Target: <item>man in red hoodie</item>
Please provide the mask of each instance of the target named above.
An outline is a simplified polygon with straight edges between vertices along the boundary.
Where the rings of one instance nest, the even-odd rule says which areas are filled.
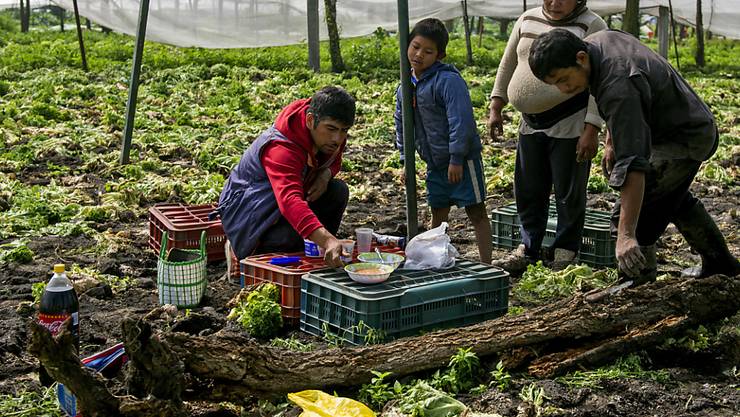
[[[249,146],[227,181],[221,194],[217,211],[220,215],[224,229],[236,255],[240,259],[255,253],[300,251],[303,247],[303,239],[311,239],[325,250],[325,262],[332,267],[341,266],[341,245],[335,237],[347,204],[349,193],[346,184],[333,177],[340,171],[342,154],[345,148],[349,129],[354,123],[355,101],[343,88],[328,86],[315,93],[312,98],[298,100],[285,107],[278,116],[274,124],[264,132]]]

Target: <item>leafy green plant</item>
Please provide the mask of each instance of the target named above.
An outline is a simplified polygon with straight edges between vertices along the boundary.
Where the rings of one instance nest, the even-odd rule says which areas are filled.
[[[259,339],[269,339],[275,336],[280,330],[283,324],[280,305],[278,304],[279,294],[277,287],[274,284],[268,283],[260,286],[249,294],[246,301],[241,303],[232,309],[228,318],[235,320],[239,323],[253,336]]]
[[[360,335],[364,335],[363,338],[365,344],[369,345],[382,343],[386,337],[386,333],[381,329],[376,329],[368,325],[361,320],[360,320],[357,325],[353,326],[349,329],[349,333],[355,333]]]
[[[696,330],[692,329],[685,332],[681,337],[675,338],[672,337],[665,340],[663,344],[664,348],[676,346],[685,348],[693,352],[697,352],[706,349],[710,346],[712,335],[708,329],[701,325]]]
[[[526,310],[524,307],[520,306],[509,306],[508,309],[507,315],[511,316],[515,316],[523,314]]]
[[[45,282],[43,282],[33,283],[31,289],[32,295],[34,299],[34,303],[36,304],[40,303],[46,284]]]
[[[344,339],[332,332],[327,322],[322,323],[322,328],[323,338],[326,343],[330,346],[337,348],[343,346],[344,343]]]
[[[521,279],[514,288],[513,292],[517,299],[534,303],[542,303],[553,299],[566,297],[584,288],[604,288],[616,282],[617,278],[616,270],[610,268],[594,271],[588,265],[570,265],[562,271],[553,271],[543,265],[540,260],[536,264],[528,266]]]
[[[533,407],[537,417],[550,415],[556,411],[556,410],[553,406],[544,407],[545,402],[548,398],[545,393],[544,388],[538,386],[534,383],[530,384],[530,385],[523,387],[519,395],[520,399],[525,402],[530,403]]]
[[[557,382],[573,387],[586,387],[598,389],[602,388],[600,381],[607,380],[626,378],[652,380],[661,383],[667,383],[670,379],[669,374],[663,370],[653,371],[644,369],[642,363],[642,359],[638,354],[633,354],[628,356],[620,358],[612,365],[604,367],[591,371],[576,371],[556,379]]]
[[[459,348],[457,352],[452,356],[445,372],[436,371],[432,378],[431,385],[436,388],[446,392],[454,393],[465,392],[474,387],[477,382],[481,370],[479,359],[476,354],[472,352],[472,348]]]
[[[511,382],[511,376],[505,369],[502,361],[499,361],[496,366],[496,369],[490,372],[492,380],[490,385],[494,386],[501,391],[506,391],[509,386]]]
[[[8,244],[0,245],[0,260],[7,262],[13,262],[21,264],[27,264],[33,261],[34,254],[22,241],[15,241]]]
[[[453,417],[458,416],[467,409],[464,405],[447,394],[435,388],[424,381],[419,381],[405,389],[399,397],[398,406],[400,411],[406,415],[413,417]]]
[[[372,370],[371,372],[374,376],[369,384],[363,384],[360,389],[358,395],[358,400],[369,406],[375,410],[381,410],[385,404],[396,396],[396,392],[394,390],[389,384],[385,382],[385,379],[393,373],[389,372],[380,372]]]
[[[42,389],[40,392],[28,391],[22,391],[18,392],[14,395],[0,395],[0,415],[18,417],[36,417],[40,416],[57,417],[63,417],[57,401],[56,390],[56,384],[50,387]]]
[[[273,346],[291,350],[295,351],[306,352],[314,350],[314,347],[312,343],[304,343],[299,340],[293,335],[291,337],[286,339],[284,338],[275,338],[271,340],[271,346]]]

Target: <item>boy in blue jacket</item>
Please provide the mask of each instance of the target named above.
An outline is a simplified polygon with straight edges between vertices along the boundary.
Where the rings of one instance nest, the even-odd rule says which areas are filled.
[[[432,227],[436,227],[447,221],[451,205],[464,207],[474,227],[481,263],[491,263],[492,235],[485,204],[486,191],[481,156],[482,145],[477,130],[467,85],[454,66],[439,61],[445,57],[448,40],[448,33],[443,23],[437,19],[430,18],[419,21],[411,31],[407,54],[412,70],[415,147],[420,156],[427,163],[427,199],[432,212]],[[396,130],[396,145],[404,161],[403,136],[401,117],[401,90],[399,86],[397,93],[395,118]]]

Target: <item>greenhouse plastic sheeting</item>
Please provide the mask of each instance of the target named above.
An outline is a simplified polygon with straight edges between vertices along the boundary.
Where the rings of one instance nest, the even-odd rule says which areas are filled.
[[[182,46],[197,46],[209,48],[229,48],[285,45],[305,42],[307,30],[307,0],[282,0],[268,1],[246,0],[151,0],[147,31],[147,40]],[[340,28],[340,36],[344,38],[370,34],[379,27],[393,31],[397,26],[397,0],[339,0],[337,4],[337,18]],[[135,34],[139,10],[139,0],[78,0],[81,15],[99,24],[127,34]],[[704,29],[728,37],[740,39],[740,0],[703,0]],[[411,23],[425,17],[452,18],[462,16],[461,0],[408,0]],[[471,16],[485,16],[515,19],[522,11],[522,0],[493,0],[479,1],[469,0],[467,13]],[[696,0],[673,0],[674,18],[689,23],[695,22]],[[625,0],[593,0],[588,3],[591,9],[602,15],[617,13],[624,9]],[[657,6],[668,6],[668,0],[642,0],[640,4],[645,12],[657,13]],[[72,11],[72,0],[54,0],[62,7]],[[326,25],[322,23],[320,27],[320,38],[327,39]],[[324,21],[323,1],[319,1],[320,22]],[[540,7],[541,1],[528,0],[528,7]]]
[[[19,8],[20,6],[20,0],[0,0],[0,10],[4,9]],[[30,3],[32,9],[54,5],[50,0],[31,0]],[[24,0],[24,5],[26,1]]]

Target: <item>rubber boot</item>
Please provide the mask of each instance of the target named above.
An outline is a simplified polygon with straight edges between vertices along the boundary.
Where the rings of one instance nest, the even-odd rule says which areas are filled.
[[[496,259],[491,262],[491,265],[498,267],[508,272],[513,275],[521,275],[526,270],[528,265],[533,264],[537,261],[531,258],[526,255],[526,249],[524,244],[521,244],[505,257],[500,259]]]
[[[730,252],[723,236],[715,223],[701,202],[697,201],[693,207],[679,214],[673,222],[693,250],[701,256],[702,262],[701,268],[689,268],[683,271],[681,275],[698,278],[702,278],[717,274],[722,274],[728,276],[735,276],[740,274],[740,263]]]

